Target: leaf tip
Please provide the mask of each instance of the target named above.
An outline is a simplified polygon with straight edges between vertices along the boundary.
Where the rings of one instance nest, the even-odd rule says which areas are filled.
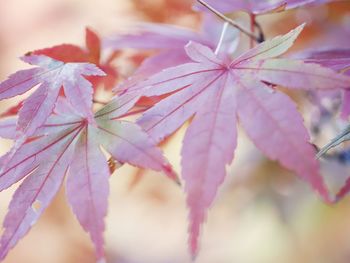
[[[348,178],[345,183],[345,184],[339,191],[336,195],[334,201],[334,203],[336,203],[340,201],[342,199],[349,193],[350,189],[350,178]]]
[[[168,163],[164,163],[162,166],[163,170],[167,176],[173,180],[177,185],[181,186],[181,182],[176,172],[174,171],[172,166]]]
[[[296,39],[304,29],[307,23],[305,22],[303,23],[294,29],[293,28],[292,32],[295,36]]]
[[[184,46],[185,50],[192,46],[193,46],[194,42],[194,41],[191,40]]]
[[[199,248],[198,247],[198,236],[196,235],[192,235],[191,233],[190,239],[189,250],[190,248],[191,261],[193,262],[197,259],[198,255]]]
[[[191,261],[194,262],[196,261],[198,254],[199,253],[194,253],[192,254],[191,255]]]

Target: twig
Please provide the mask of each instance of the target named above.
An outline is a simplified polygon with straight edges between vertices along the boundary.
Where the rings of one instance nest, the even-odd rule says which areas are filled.
[[[217,10],[207,3],[202,0],[197,0],[198,2],[212,12],[217,16],[239,30],[243,33],[245,34],[256,41],[258,43],[262,43],[261,38],[260,36],[256,36],[242,26],[226,16]]]
[[[265,41],[265,36],[263,30],[261,26],[256,20],[255,18],[254,22],[254,26],[258,29],[259,33],[258,38],[258,42],[260,43]]]

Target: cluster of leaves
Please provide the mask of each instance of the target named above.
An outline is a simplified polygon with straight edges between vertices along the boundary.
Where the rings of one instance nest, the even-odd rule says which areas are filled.
[[[90,235],[95,245],[97,258],[102,261],[104,257],[103,241],[104,219],[107,213],[108,179],[113,170],[106,159],[163,172],[171,179],[178,183],[179,179],[157,145],[178,130],[185,122],[191,121],[182,143],[181,178],[184,182],[189,212],[189,244],[192,257],[198,253],[198,237],[208,209],[214,200],[216,193],[226,176],[226,166],[232,162],[237,142],[237,126],[239,122],[255,145],[271,159],[294,172],[308,183],[327,202],[333,202],[321,175],[315,149],[310,143],[310,138],[295,104],[279,87],[304,90],[336,90],[340,92],[350,87],[350,77],[343,74],[350,66],[350,50],[327,50],[305,53],[303,59],[280,58],[293,44],[303,29],[304,24],[286,34],[261,43],[238,55],[233,56],[239,41],[239,26],[228,18],[225,24],[215,18],[206,8],[227,19],[221,14],[241,10],[254,15],[294,8],[308,4],[320,4],[328,1],[304,0],[254,1],[227,0],[209,1],[194,6],[204,12],[201,32],[167,25],[155,24],[144,24],[139,26],[137,34],[126,34],[106,39],[103,48],[97,35],[88,29],[86,33],[86,48],[66,44],[28,53],[21,60],[36,67],[16,72],[0,84],[0,100],[11,98],[34,89],[30,96],[3,114],[0,123],[0,137],[14,140],[14,147],[0,159],[0,192],[23,179],[13,197],[3,225],[4,229],[0,242],[0,259],[4,259],[9,250],[24,236],[50,203],[67,175],[66,190],[69,203],[81,225]],[[134,73],[126,80],[121,80],[114,62],[125,48],[156,51],[153,55],[145,59]],[[113,89],[115,97],[96,111],[94,105],[99,88]],[[343,106],[343,116],[348,116],[350,111],[350,91],[345,91]],[[350,180],[337,196],[342,197],[350,190]],[[132,115],[139,115],[135,123],[124,119]],[[110,52],[106,59],[101,59],[101,51]],[[327,149],[339,142],[345,135],[330,145]]]

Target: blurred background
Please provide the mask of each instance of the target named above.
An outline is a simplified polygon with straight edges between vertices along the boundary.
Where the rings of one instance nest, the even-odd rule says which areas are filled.
[[[346,263],[350,262],[350,202],[349,197],[331,207],[322,203],[306,184],[274,162],[267,160],[249,141],[241,131],[235,162],[228,170],[228,177],[221,189],[204,225],[201,237],[201,251],[196,263]],[[87,25],[103,36],[107,36],[126,31],[136,21],[150,21],[176,24],[197,29],[200,17],[191,10],[191,0],[75,0],[0,0],[0,79],[26,66],[17,58],[29,51],[63,43],[84,45],[84,30]],[[161,174],[124,166],[110,177],[111,191],[105,236],[108,263],[186,263],[190,261],[187,249],[187,215],[183,190],[172,183]],[[9,254],[3,263],[84,263],[95,262],[93,247],[71,212],[62,189],[54,201],[31,231]],[[302,22],[308,22],[308,26],[296,44],[295,51],[336,45],[350,47],[350,1],[345,1],[321,6],[306,8],[275,14],[262,16],[258,18],[268,37],[288,31]],[[350,174],[350,166],[334,160],[323,162],[322,173],[330,187],[335,190]],[[179,172],[181,140],[185,129],[181,130],[164,145],[165,154]],[[315,109],[311,107],[302,94],[291,94],[299,103],[307,124],[311,128]],[[313,141],[321,146],[337,132],[338,126],[324,125],[320,133],[313,132]],[[0,221],[4,218],[14,187],[0,194]],[[0,154],[6,153],[12,143],[3,139],[0,143]],[[247,24],[250,18],[245,14],[238,14],[233,17]],[[0,112],[5,111],[12,102],[1,102]]]

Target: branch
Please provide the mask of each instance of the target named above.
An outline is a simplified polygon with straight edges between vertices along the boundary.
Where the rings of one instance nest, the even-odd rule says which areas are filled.
[[[255,20],[254,21],[254,25],[258,30],[259,33],[258,38],[258,43],[261,43],[265,41],[265,36],[262,28],[260,24]]]
[[[232,26],[236,28],[240,31],[245,34],[249,37],[253,39],[258,43],[259,43],[263,42],[261,36],[256,36],[248,30],[244,28],[244,27],[237,23],[233,20],[229,18],[217,10],[207,3],[202,0],[197,0],[198,2],[209,10],[217,16],[228,23]]]

